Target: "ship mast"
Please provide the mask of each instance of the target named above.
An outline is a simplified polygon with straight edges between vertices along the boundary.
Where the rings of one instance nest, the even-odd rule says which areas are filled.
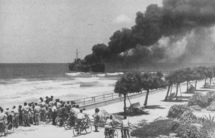
[[[80,52],[79,53],[77,48],[76,51],[76,59],[78,59],[78,55]]]

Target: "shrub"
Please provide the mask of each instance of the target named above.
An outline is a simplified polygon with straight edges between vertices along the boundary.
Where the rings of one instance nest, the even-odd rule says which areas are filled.
[[[179,126],[176,130],[176,133],[182,138],[214,138],[215,134],[214,136],[215,123],[214,120],[215,120],[214,116],[208,115],[210,116],[206,116],[203,118],[197,118],[192,112],[188,111],[186,111],[181,117],[179,120]]]
[[[209,105],[208,102],[208,98],[202,94],[200,93],[196,93],[189,99],[188,103],[188,107],[189,106],[197,105],[203,108],[207,107]]]
[[[209,111],[215,111],[215,101],[213,101],[206,109]]]
[[[194,115],[193,114],[192,112],[188,111],[186,111],[181,117],[179,120],[179,126],[176,130],[176,134],[177,132],[178,134],[181,138],[207,138],[207,134],[205,130],[202,129],[202,125],[198,118]]]
[[[197,123],[197,117],[190,111],[185,111],[179,119],[181,125],[182,124],[186,124]]]
[[[213,101],[215,101],[215,92],[213,91],[211,91],[209,92],[205,95],[208,100],[208,101],[209,106],[212,102]]]
[[[207,120],[203,122],[203,129],[202,127],[203,132],[206,132],[209,138],[214,138],[215,136],[215,130],[214,132],[215,126],[215,122],[213,121],[211,121]]]
[[[172,120],[168,119],[169,120],[161,120],[155,121],[146,125],[145,125],[141,128],[134,130],[131,132],[131,136],[140,138],[153,137],[158,137],[160,135],[169,135],[170,133],[174,133],[175,129],[177,128],[179,124],[176,122]]]
[[[190,110],[189,108],[184,105],[173,105],[170,109],[168,113],[168,117],[171,118],[180,118],[184,112]]]

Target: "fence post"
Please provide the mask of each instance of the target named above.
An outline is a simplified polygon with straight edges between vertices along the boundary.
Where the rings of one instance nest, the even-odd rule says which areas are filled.
[[[103,95],[103,100],[105,100],[105,95]]]
[[[84,106],[85,104],[85,97],[84,99]]]
[[[112,100],[113,98],[113,92],[112,94]]]

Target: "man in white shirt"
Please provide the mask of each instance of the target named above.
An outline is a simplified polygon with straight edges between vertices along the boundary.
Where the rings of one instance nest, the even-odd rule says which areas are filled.
[[[34,113],[35,115],[35,125],[39,125],[40,115],[41,107],[37,105],[39,104],[35,103]]]
[[[24,122],[24,126],[30,126],[29,121],[29,107],[27,103],[25,101],[23,108],[24,114],[23,118]]]
[[[56,125],[55,118],[56,120],[57,114],[57,109],[56,105],[58,104],[54,103],[51,110],[52,110],[52,125]]]
[[[83,110],[81,108],[80,113],[77,114],[77,119],[82,119],[80,120],[85,119],[85,115],[83,114]]]
[[[76,118],[77,116],[80,112],[79,106],[77,104],[75,107],[75,105],[71,108],[70,113],[71,111],[72,115],[73,113]]]
[[[85,114],[84,116],[83,111],[81,108],[80,113],[77,114],[77,128],[79,134],[80,132],[80,128],[83,124],[85,120]]]
[[[121,123],[122,129],[121,131],[122,135],[123,138],[130,138],[129,130],[130,124],[129,119],[128,121],[127,116],[124,116],[124,118]]]
[[[106,118],[105,127],[105,136],[110,135],[112,135],[113,131],[113,129],[112,129],[114,124],[112,114],[111,116]]]

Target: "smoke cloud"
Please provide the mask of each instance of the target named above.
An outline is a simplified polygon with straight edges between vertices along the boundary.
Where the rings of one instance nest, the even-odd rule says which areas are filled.
[[[159,7],[159,6],[155,4],[149,5],[144,13],[140,12],[137,12],[135,21],[135,25],[129,29],[128,28],[124,28],[113,33],[113,34],[110,38],[108,45],[102,44],[95,45],[92,50],[94,50],[92,54],[85,57],[86,62],[90,61],[91,65],[94,61],[98,62],[102,61],[111,62],[123,61],[123,63],[149,64],[154,63],[170,63],[177,62],[179,63],[184,62],[189,63],[196,62],[213,62],[215,58],[213,55],[215,51],[215,44],[214,40],[215,32],[214,26],[215,22],[215,0],[163,0],[163,7]]]

